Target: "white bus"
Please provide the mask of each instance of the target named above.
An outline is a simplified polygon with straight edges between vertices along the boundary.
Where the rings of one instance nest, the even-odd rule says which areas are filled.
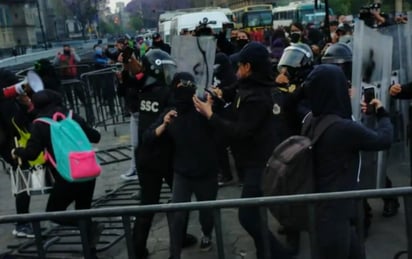
[[[171,23],[171,38],[175,35],[179,35],[183,30],[192,31],[202,22],[204,18],[207,18],[209,22],[213,22],[209,25],[215,33],[220,32],[223,28],[223,24],[230,23],[228,17],[224,14],[226,13],[219,11],[202,12],[196,12],[183,14],[173,17]]]
[[[304,24],[313,23],[318,26],[324,21],[325,17],[325,8],[324,4],[319,3],[316,10],[313,0],[310,2],[291,2],[289,5],[276,7],[272,9],[273,19],[273,28],[276,28],[280,26],[289,26],[293,22],[298,22]],[[330,15],[333,15],[333,11],[329,8]]]

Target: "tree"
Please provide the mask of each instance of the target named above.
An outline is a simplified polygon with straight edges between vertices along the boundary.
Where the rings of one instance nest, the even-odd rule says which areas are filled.
[[[129,25],[130,29],[135,30],[133,31],[140,30],[142,27],[143,29],[143,20],[139,12],[134,14],[130,14],[130,16]]]
[[[120,26],[114,23],[114,22],[110,20],[108,21],[100,21],[100,30],[103,35],[106,34],[116,34],[120,32],[121,30]]]

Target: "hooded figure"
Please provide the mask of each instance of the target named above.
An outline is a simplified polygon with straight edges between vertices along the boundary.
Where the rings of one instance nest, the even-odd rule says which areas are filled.
[[[321,117],[321,116],[333,114],[345,119],[351,119],[352,114],[351,103],[348,91],[348,86],[346,77],[339,67],[331,65],[322,65],[316,67],[309,75],[304,84],[305,91],[310,100],[310,104],[314,117]]]
[[[375,107],[378,126],[375,131],[367,128],[359,123],[352,121],[351,116],[351,106],[345,74],[338,66],[330,64],[323,64],[314,68],[304,83],[304,87],[310,101],[313,117],[312,123],[316,124],[320,118],[326,115],[336,115],[342,118],[326,129],[313,148],[314,154],[315,192],[332,192],[357,190],[359,181],[359,151],[377,151],[389,148],[392,140],[393,128],[388,115],[378,99],[372,101]],[[318,203],[316,223],[318,236],[318,250],[320,259],[338,258],[342,259],[355,258],[364,258],[364,248],[356,233],[355,228],[351,223],[357,214],[355,205],[353,200],[337,200]]]

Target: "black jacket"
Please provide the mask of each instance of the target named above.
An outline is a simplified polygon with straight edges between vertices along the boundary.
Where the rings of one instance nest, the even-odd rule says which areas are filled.
[[[226,120],[215,113],[211,117],[210,122],[216,129],[223,133],[230,140],[233,154],[237,165],[241,168],[260,168],[264,167],[274,147],[279,143],[280,139],[277,134],[275,125],[272,117],[273,101],[271,96],[274,85],[272,82],[263,80],[253,77],[249,77],[244,79],[239,80],[237,86],[238,92],[233,104],[235,116],[234,120]]]
[[[171,124],[167,126],[167,132],[172,138],[174,146],[174,171],[175,173],[186,177],[199,179],[203,178],[216,177],[219,168],[214,130],[208,122],[206,118],[200,114],[194,109],[194,108],[184,113],[178,112],[178,117],[173,120]]]
[[[333,65],[320,65],[314,69],[305,82],[305,87],[307,87],[314,117],[313,122],[315,125],[324,115],[332,114],[342,117],[340,121],[336,122],[327,129],[314,146],[315,162],[314,168],[316,187],[316,192],[323,192],[344,191],[353,190],[358,188],[359,177],[359,151],[375,151],[387,149],[391,146],[393,132],[393,128],[387,113],[382,107],[377,111],[378,125],[376,130],[369,129],[357,122],[352,121],[351,116],[351,105],[345,76],[341,69]],[[355,207],[351,200],[342,200],[340,201],[324,202],[321,206],[321,217],[341,218],[352,217],[355,213]]]
[[[165,109],[169,106],[170,94],[169,88],[162,84],[156,83],[145,87],[141,90],[138,103],[139,109],[139,123],[138,128],[139,144],[137,150],[137,160],[138,171],[143,173],[148,171],[162,173],[170,173],[173,154],[173,146],[171,140],[167,136],[163,136],[151,142],[145,141],[144,138],[145,132],[157,127],[157,124],[160,125],[162,121],[158,124],[157,120],[162,120]]]

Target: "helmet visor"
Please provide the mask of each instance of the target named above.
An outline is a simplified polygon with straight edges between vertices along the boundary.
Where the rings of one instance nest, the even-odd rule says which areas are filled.
[[[310,60],[313,54],[306,50],[299,47],[293,45],[286,48],[281,57],[278,64],[278,70],[279,70],[283,67],[292,67],[296,68],[301,67],[305,65],[303,61],[306,60]]]
[[[285,50],[285,51],[281,57],[281,58],[278,64],[278,68],[279,72],[283,67],[291,67],[296,68],[301,67],[302,60],[305,58],[305,54],[303,52],[294,50],[292,49],[288,49],[290,50]]]
[[[177,68],[175,64],[164,64],[163,66],[164,76],[165,84],[168,86],[170,86],[174,77],[175,74],[177,70]]]

